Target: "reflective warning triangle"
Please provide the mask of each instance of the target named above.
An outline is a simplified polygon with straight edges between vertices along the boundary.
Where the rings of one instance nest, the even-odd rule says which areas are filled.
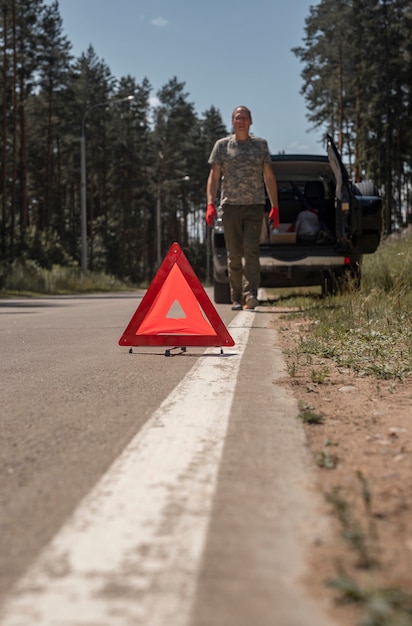
[[[119,345],[124,346],[152,345],[157,346],[233,346],[234,342],[179,245],[174,243],[167,254],[140,304],[119,341]]]

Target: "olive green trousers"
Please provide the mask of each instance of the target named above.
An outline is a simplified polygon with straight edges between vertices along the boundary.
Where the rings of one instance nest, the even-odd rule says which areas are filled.
[[[246,298],[250,295],[257,296],[257,292],[260,282],[259,243],[264,212],[264,205],[226,205],[222,206],[224,231],[228,263],[228,272],[232,302],[242,302],[242,297]]]

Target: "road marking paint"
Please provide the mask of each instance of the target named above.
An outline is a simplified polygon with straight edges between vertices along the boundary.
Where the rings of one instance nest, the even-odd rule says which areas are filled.
[[[148,421],[82,503],[18,584],[16,591],[6,604],[0,618],[0,626],[114,626],[184,626],[189,618],[208,528],[222,452],[238,373],[254,317],[252,313],[242,311],[231,321],[230,330],[236,346],[221,357],[213,347],[205,351],[206,355],[216,354],[216,358],[199,358],[194,366]]]

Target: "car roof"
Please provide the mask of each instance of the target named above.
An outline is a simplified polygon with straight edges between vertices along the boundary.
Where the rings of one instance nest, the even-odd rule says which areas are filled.
[[[300,181],[309,180],[333,180],[333,175],[327,155],[289,154],[280,154],[278,155],[272,155],[272,166],[278,182],[290,180]]]
[[[275,155],[271,155],[271,161],[298,161],[309,162],[307,161],[314,162],[328,162],[328,158],[327,155],[322,155],[300,154],[277,154]]]

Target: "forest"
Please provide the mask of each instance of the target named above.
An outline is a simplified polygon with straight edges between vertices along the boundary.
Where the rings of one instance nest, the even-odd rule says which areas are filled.
[[[43,268],[72,267],[84,272],[103,272],[136,284],[150,280],[158,266],[159,250],[164,254],[172,241],[179,241],[201,279],[206,275],[205,183],[208,173],[207,159],[214,141],[228,133],[219,110],[213,107],[199,115],[191,102],[184,83],[174,76],[155,94],[157,105],[153,105],[153,89],[148,76],[139,83],[130,75],[116,79],[91,47],[75,59],[61,21],[58,1],[47,5],[41,0],[0,0],[0,59],[2,79],[0,83],[0,283],[14,263],[32,262]],[[302,93],[308,109],[308,124],[334,136],[354,180],[373,179],[384,198],[386,235],[412,221],[411,204],[412,128],[410,122],[412,102],[412,9],[410,0],[324,0],[312,5],[303,27],[302,46],[292,49],[302,64]]]

